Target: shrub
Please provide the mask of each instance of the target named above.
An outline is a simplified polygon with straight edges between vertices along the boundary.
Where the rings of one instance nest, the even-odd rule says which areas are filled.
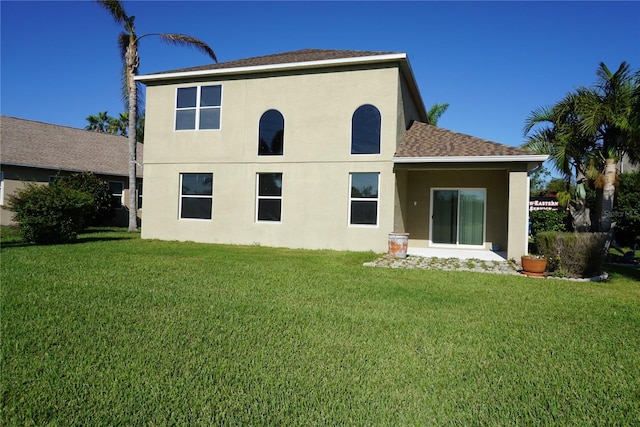
[[[612,213],[612,221],[616,222],[615,231],[616,240],[622,247],[632,247],[634,243],[640,241],[640,190],[640,171],[624,173],[619,176],[619,183],[614,200],[614,210]]]
[[[536,236],[537,250],[547,258],[547,271],[558,273],[572,277],[590,277],[601,274],[605,257],[605,245],[607,237],[607,233],[595,233],[543,232]]]
[[[67,242],[76,238],[78,232],[82,230],[93,211],[94,201],[92,196],[86,193],[60,185],[40,185],[29,182],[25,188],[17,191],[9,200],[9,207],[14,213],[14,220],[19,223],[22,236],[25,241],[40,244],[47,244]]]
[[[562,232],[567,231],[568,213],[566,210],[536,210],[530,212],[529,216],[531,224],[531,234],[534,236],[541,232],[551,231]]]
[[[112,194],[108,182],[101,179],[91,172],[83,172],[67,176],[61,177],[55,181],[56,185],[60,185],[90,194],[94,198],[93,211],[86,225],[103,225],[109,221],[113,216],[113,211],[111,207],[111,198]]]

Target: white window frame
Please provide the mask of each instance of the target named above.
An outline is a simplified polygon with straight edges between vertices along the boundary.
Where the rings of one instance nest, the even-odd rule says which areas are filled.
[[[214,192],[213,187],[213,172],[179,172],[179,187],[178,210],[178,220],[183,221],[213,221],[213,196]],[[212,188],[211,195],[182,195],[183,181],[183,177],[188,174],[206,174],[211,175],[212,181]],[[182,218],[182,203],[183,197],[192,198],[196,198],[211,199],[211,218]]]
[[[116,193],[112,191],[112,198],[119,195],[120,199],[120,206],[116,207],[112,207],[112,209],[118,210],[122,210],[124,207],[124,196],[125,186],[124,182],[120,181],[116,181],[110,180],[109,183],[110,191],[111,189],[111,184],[118,184],[122,187],[120,193]]]
[[[256,175],[256,196],[255,219],[256,223],[266,224],[270,223],[273,224],[278,224],[282,223],[283,209],[283,203],[284,173],[280,172],[257,172]],[[281,196],[260,196],[260,176],[265,174],[280,174],[282,179],[281,192]],[[280,220],[276,221],[266,220],[262,220],[258,219],[259,213],[259,203],[261,199],[264,200],[280,200]]]
[[[380,172],[349,172],[349,182],[348,193],[349,197],[348,208],[347,222],[349,227],[366,228],[375,228],[379,227],[380,221]],[[377,198],[352,198],[352,179],[354,174],[377,174]],[[369,202],[376,201],[376,224],[352,224],[351,220],[352,202],[363,201]]]
[[[477,249],[486,247],[487,206],[487,188],[451,187],[432,187],[430,195],[429,229],[429,246],[434,247],[450,248],[469,249]],[[432,239],[433,233],[433,212],[434,192],[437,191],[458,191],[458,198],[460,191],[482,191],[484,196],[483,213],[483,238],[482,236],[483,243],[480,245],[457,244],[434,243]],[[459,231],[460,211],[458,207],[456,220],[457,222],[457,230]],[[459,232],[456,238],[457,243],[459,240]]]
[[[4,171],[0,171],[0,206],[4,206],[4,191],[5,187],[4,178]]]
[[[174,132],[203,131],[217,131],[221,130],[222,124],[222,108],[221,108],[223,100],[223,89],[221,84],[212,84],[210,85],[205,85],[185,86],[176,88],[174,102]],[[209,110],[218,109],[220,112],[220,122],[218,128],[210,129],[200,129],[200,110]],[[220,86],[220,106],[206,106],[204,107],[200,106],[202,87],[212,87],[215,86]],[[188,107],[178,108],[177,105],[178,93],[180,89],[186,89],[193,88],[196,87],[196,100],[195,107]],[[195,123],[193,129],[176,129],[177,121],[177,115],[178,111],[187,111],[190,110],[195,110]]]
[[[136,187],[137,206],[138,210],[142,210],[143,192],[143,182],[137,182]]]

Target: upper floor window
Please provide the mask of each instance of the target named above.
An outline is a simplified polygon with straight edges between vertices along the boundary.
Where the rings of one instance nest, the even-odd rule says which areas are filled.
[[[284,118],[281,113],[276,110],[272,109],[265,112],[261,117],[259,123],[259,138],[258,155],[283,155]]]
[[[177,88],[175,130],[189,130],[220,129],[221,99],[222,85],[215,85],[213,86],[202,86]]]
[[[374,105],[367,104],[359,107],[354,113],[352,119],[352,129],[351,154],[380,154],[381,119],[381,115],[378,109]]]

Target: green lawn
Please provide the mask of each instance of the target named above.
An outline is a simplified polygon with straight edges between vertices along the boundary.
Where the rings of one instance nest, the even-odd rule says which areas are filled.
[[[142,240],[119,230],[83,235],[75,245],[23,246],[16,239],[6,238],[1,251],[2,425],[162,426],[171,425],[422,425],[640,425],[640,277],[637,269],[609,268],[613,278],[607,283],[584,283],[479,273],[406,270],[363,267],[375,254],[227,246]]]

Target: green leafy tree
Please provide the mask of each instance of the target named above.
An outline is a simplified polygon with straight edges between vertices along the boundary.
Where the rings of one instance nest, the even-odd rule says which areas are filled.
[[[612,220],[616,222],[615,232],[617,241],[621,246],[632,247],[636,243],[640,243],[640,171],[624,173],[619,175],[619,184],[617,191],[614,208],[612,216]]]
[[[93,209],[86,221],[86,225],[101,225],[105,223],[113,217],[113,211],[111,207],[111,202],[112,194],[108,182],[99,178],[98,176],[91,172],[83,172],[57,178],[55,184],[61,186],[83,192],[92,196],[93,200]]]
[[[138,105],[139,96],[138,85],[134,78],[138,73],[140,63],[139,50],[139,43],[143,37],[156,36],[166,43],[174,45],[192,47],[206,54],[215,61],[217,60],[213,50],[204,42],[188,35],[167,33],[151,33],[140,35],[136,34],[135,17],[127,14],[121,2],[117,0],[97,0],[98,4],[108,11],[117,24],[124,27],[118,38],[118,43],[124,68],[124,88],[123,93],[129,116],[128,132],[129,144],[129,188],[130,188],[128,205],[129,211],[129,232],[137,231],[137,200],[135,191],[136,185],[136,156]]]
[[[429,124],[436,126],[440,118],[448,108],[450,104],[446,103],[442,104],[436,103],[428,110],[427,115]]]
[[[27,183],[25,188],[17,190],[14,194],[9,197],[9,207],[14,213],[13,218],[19,225],[21,234],[24,240],[31,243],[46,244],[64,243],[75,239],[77,235],[86,226],[86,222],[93,210],[94,201],[92,196],[88,193],[67,187],[54,182],[49,185],[44,185],[33,183]]]

